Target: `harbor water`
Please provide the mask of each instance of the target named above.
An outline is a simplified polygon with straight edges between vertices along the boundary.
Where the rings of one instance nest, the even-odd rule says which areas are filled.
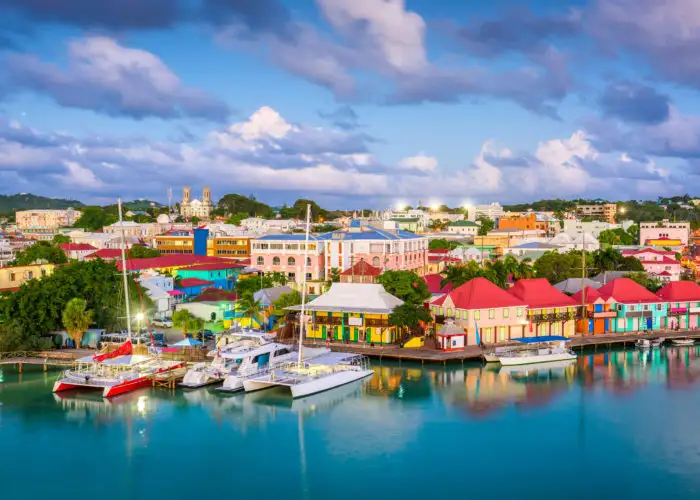
[[[503,369],[491,365],[437,366],[374,364],[374,378],[294,402],[279,390],[224,396],[209,388],[194,391],[145,389],[107,401],[97,393],[71,392],[55,395],[50,390],[59,373],[25,367],[24,374],[7,365],[0,371],[0,486],[2,499],[82,500],[243,498],[248,499],[457,499],[462,498],[543,499],[700,498],[700,347],[669,347],[645,352],[632,350],[585,354],[573,363]]]

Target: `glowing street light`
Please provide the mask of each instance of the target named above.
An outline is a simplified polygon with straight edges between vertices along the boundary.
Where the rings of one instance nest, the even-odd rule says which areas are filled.
[[[398,202],[396,205],[396,210],[398,211],[402,211],[406,209],[406,204],[402,202]]]

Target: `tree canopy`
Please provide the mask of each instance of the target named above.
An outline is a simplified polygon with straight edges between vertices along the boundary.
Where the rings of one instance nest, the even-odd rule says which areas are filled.
[[[118,217],[116,214],[108,213],[108,211],[98,206],[88,206],[81,209],[82,213],[81,217],[74,223],[73,227],[85,229],[89,231],[94,231],[101,230],[104,226],[108,226],[118,221]]]
[[[478,235],[483,236],[487,235],[487,233],[495,228],[495,222],[491,219],[485,216],[480,216],[477,220],[480,224]]]
[[[134,259],[149,258],[157,257],[161,256],[161,252],[155,249],[143,246],[137,245],[131,248],[128,253],[130,258]]]
[[[279,298],[273,303],[274,308],[276,313],[281,314],[288,307],[302,304],[302,295],[298,290],[294,290],[289,293],[281,294]]]
[[[14,266],[30,265],[36,263],[42,263],[63,264],[68,262],[68,258],[63,250],[46,241],[40,241],[15,254],[15,259],[8,264]]]
[[[62,314],[68,302],[75,297],[86,301],[86,309],[93,310],[93,320],[96,327],[110,330],[124,324],[125,310],[122,279],[115,265],[96,259],[57,267],[54,273],[39,280],[29,280],[16,291],[0,301],[0,317],[5,319],[5,328],[10,334],[12,347],[34,345],[41,335],[62,329]],[[133,310],[149,310],[153,304],[144,293],[141,297],[136,282],[129,275],[129,299]]]
[[[259,276],[240,279],[236,282],[235,288],[236,294],[240,297],[247,293],[251,293],[252,294],[264,288],[271,288],[286,285],[288,281],[287,277],[282,273],[278,272],[273,272]]]
[[[609,230],[605,230],[601,232],[598,238],[601,244],[613,246],[618,245],[634,245],[636,242],[636,233],[632,233],[620,228]]]
[[[388,320],[391,325],[402,327],[417,328],[421,323],[429,323],[433,320],[430,314],[422,305],[406,302],[405,303],[394,308],[390,314]]]
[[[245,214],[241,219],[249,217],[255,217],[270,218],[274,217],[274,212],[272,208],[266,204],[258,201],[252,196],[247,197],[239,194],[227,194],[220,199],[217,205],[217,209],[222,212],[222,215],[227,215],[229,216]]]
[[[377,283],[381,284],[387,292],[406,302],[418,305],[421,305],[432,296],[425,281],[414,272],[410,271],[386,271],[377,278]]]
[[[462,245],[460,242],[448,240],[443,238],[436,239],[430,240],[429,245],[429,250],[445,249],[452,250]]]
[[[92,311],[87,310],[87,301],[81,298],[74,298],[69,300],[62,312],[62,322],[64,327],[73,341],[76,348],[80,347],[83,335],[88,328],[92,321]]]
[[[51,243],[55,245],[62,244],[67,244],[71,242],[71,240],[68,236],[61,234],[56,234],[53,238]]]
[[[182,330],[183,336],[187,337],[187,333],[197,333],[203,329],[205,323],[203,319],[196,317],[187,309],[180,309],[182,310],[175,311],[172,316],[173,326]]]

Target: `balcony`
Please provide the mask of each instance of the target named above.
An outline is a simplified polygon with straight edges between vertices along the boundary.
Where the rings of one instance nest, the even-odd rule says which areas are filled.
[[[626,312],[625,317],[630,318],[650,318],[654,315],[653,314],[651,310],[647,311],[630,311]]]
[[[540,323],[550,323],[554,322],[567,321],[577,319],[580,315],[575,312],[563,312],[561,313],[537,314],[529,316],[529,320],[533,323],[537,324]]]

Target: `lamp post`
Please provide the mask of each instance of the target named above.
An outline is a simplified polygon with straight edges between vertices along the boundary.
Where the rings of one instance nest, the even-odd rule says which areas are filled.
[[[140,344],[141,327],[141,323],[144,318],[144,313],[140,312],[136,315],[137,323],[138,341]]]

